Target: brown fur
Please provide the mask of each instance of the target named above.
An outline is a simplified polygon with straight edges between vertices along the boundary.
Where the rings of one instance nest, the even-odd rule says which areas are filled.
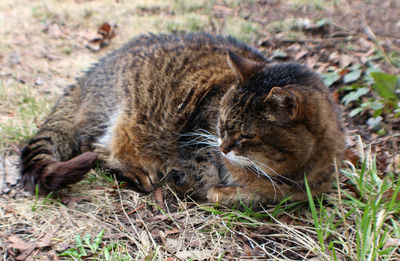
[[[204,34],[142,35],[104,58],[73,85],[66,90],[41,128],[24,149],[21,156],[24,187],[32,191],[37,183],[43,193],[77,182],[93,166],[96,159],[105,167],[113,170],[122,177],[129,180],[137,191],[150,192],[158,185],[160,177],[171,185],[179,194],[230,204],[242,199],[243,203],[276,201],[290,195],[295,199],[305,199],[304,173],[307,177],[313,194],[319,194],[329,189],[332,175],[334,157],[340,162],[344,145],[342,128],[336,108],[320,79],[305,67],[295,64],[269,64],[263,56],[255,50],[231,38],[214,37]]]

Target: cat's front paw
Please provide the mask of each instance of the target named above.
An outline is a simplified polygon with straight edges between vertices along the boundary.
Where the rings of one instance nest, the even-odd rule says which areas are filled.
[[[156,187],[158,182],[158,178],[156,174],[156,173],[151,172],[147,172],[143,170],[140,168],[133,168],[128,172],[124,172],[123,175],[126,179],[127,178],[136,191],[141,192],[148,193],[153,191]]]
[[[207,193],[207,201],[221,204],[229,206],[234,204],[238,199],[239,191],[239,187],[237,186],[217,185],[215,185],[210,188]]]
[[[185,172],[175,169],[171,169],[171,170],[167,172],[166,177],[168,177],[168,180],[172,181],[174,185],[178,186],[182,186],[185,185],[186,177],[186,176]]]

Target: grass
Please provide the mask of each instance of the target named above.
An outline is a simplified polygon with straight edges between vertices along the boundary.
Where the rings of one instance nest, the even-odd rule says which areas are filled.
[[[2,141],[0,145],[0,150],[4,148],[8,144],[16,144],[24,140],[33,135],[36,129],[36,123],[47,114],[50,109],[52,102],[54,102],[54,95],[45,96],[43,95],[39,95],[35,89],[27,86],[19,86],[15,84],[11,84],[4,81],[0,80],[0,100],[2,101],[0,105],[1,110],[7,112],[3,115],[0,115],[0,140]]]
[[[377,169],[373,154],[365,153],[359,167],[349,164],[342,170],[337,171],[338,177],[334,190],[319,198],[309,198],[309,202],[291,202],[289,197],[275,205],[267,206],[257,211],[243,205],[232,208],[209,204],[198,204],[189,200],[177,198],[167,186],[162,189],[165,205],[159,204],[154,195],[140,195],[101,170],[92,171],[85,180],[69,188],[45,197],[25,195],[19,191],[0,196],[0,254],[6,261],[14,258],[6,247],[11,236],[16,236],[25,242],[36,242],[49,233],[54,233],[49,247],[34,249],[35,258],[56,257],[63,260],[200,260],[209,258],[213,260],[243,259],[302,260],[399,260],[400,224],[399,220],[400,204],[397,199],[400,189],[397,173],[382,174]],[[195,31],[217,31],[222,34],[230,34],[251,44],[264,35],[265,30],[275,33],[290,31],[292,26],[287,20],[271,22],[267,25],[255,22],[241,13],[241,8],[250,6],[258,1],[163,1],[159,0],[119,1],[112,4],[108,1],[72,1],[62,0],[53,5],[43,0],[32,3],[26,0],[0,2],[0,18],[7,17],[8,23],[0,28],[2,37],[0,63],[0,151],[7,152],[35,132],[43,117],[48,113],[57,95],[66,84],[74,82],[74,77],[107,52],[120,46],[135,35],[148,32]],[[86,39],[105,21],[118,24],[117,35],[106,48],[96,54],[85,48]],[[213,4],[238,12],[224,14],[223,21],[213,13]],[[43,29],[54,22],[61,28],[62,35],[53,35]],[[307,7],[321,9],[332,6],[328,1],[317,0]],[[394,65],[398,63],[398,53],[387,53]],[[287,0],[290,5],[298,6],[305,1]],[[39,77],[43,80],[43,84],[34,84]],[[20,249],[14,249],[17,255],[25,252]],[[11,56],[19,58],[13,62]]]
[[[347,256],[355,260],[396,260],[398,254],[398,236],[400,231],[398,226],[400,210],[400,203],[397,196],[400,190],[399,182],[392,173],[389,174],[384,177],[380,177],[376,168],[376,163],[374,157],[369,154],[359,170],[348,162],[349,168],[342,171],[348,179],[346,183],[347,185],[352,187],[352,192],[342,188],[344,184],[338,184],[338,197],[332,202],[327,202],[335,205],[334,207],[324,204],[322,199],[316,200],[319,206],[319,213],[313,200],[309,193],[309,202],[312,216],[320,247],[322,252],[329,250],[331,256],[334,260],[338,260],[338,254],[340,251],[340,256]],[[397,239],[395,244],[393,245],[393,239]],[[309,192],[308,185],[306,190]]]

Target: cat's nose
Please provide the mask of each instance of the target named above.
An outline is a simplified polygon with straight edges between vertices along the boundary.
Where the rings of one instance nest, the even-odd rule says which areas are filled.
[[[223,142],[220,146],[220,149],[222,153],[226,154],[230,152],[232,150],[233,146],[231,144],[227,144]]]
[[[221,152],[225,154],[229,153],[230,149],[226,147],[223,147],[221,144],[220,148]]]

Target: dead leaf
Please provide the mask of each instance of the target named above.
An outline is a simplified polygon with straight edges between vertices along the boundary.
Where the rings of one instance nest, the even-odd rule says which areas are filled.
[[[165,231],[165,234],[168,235],[180,233],[180,230],[178,228],[174,228],[176,229],[170,230]]]
[[[332,92],[331,96],[333,100],[336,104],[339,104],[340,100],[340,95],[338,91],[336,90],[333,92]]]
[[[398,154],[394,157],[393,163],[394,163],[395,170],[397,173],[400,169],[400,154]]]
[[[223,5],[214,4],[216,5],[213,5],[213,10],[219,13],[228,14],[230,14],[234,12],[235,11],[231,8]]]
[[[140,235],[140,238],[139,239],[142,244],[144,248],[149,249],[150,249],[151,245],[151,244],[147,231],[143,230]]]
[[[11,156],[7,156],[6,158],[1,158],[0,156],[0,194],[10,192],[10,187],[15,186],[18,182],[20,178],[19,163],[19,157],[15,155]]]
[[[213,251],[211,250],[206,249],[202,250],[197,250],[181,251],[175,254],[177,257],[183,260],[187,260],[193,258],[195,258],[195,260],[205,260],[213,256]]]
[[[8,240],[12,243],[8,245],[7,244],[7,249],[12,255],[17,256],[15,260],[26,260],[32,253],[35,249],[39,249],[51,246],[51,239],[53,238],[54,234],[58,229],[59,228],[57,228],[52,231],[48,233],[38,241],[34,240],[33,242],[27,242],[21,239],[14,235],[9,237]],[[18,251],[16,253],[14,249]]]
[[[361,195],[358,189],[354,186],[350,184],[346,184],[346,186],[349,190],[355,194],[356,198],[361,198]]]
[[[5,182],[12,186],[17,184],[21,176],[20,177],[19,162],[19,156],[15,155],[7,157],[6,157],[4,161],[5,177]]]
[[[51,239],[53,238],[55,230],[54,232],[46,234],[40,241],[36,243],[36,247],[39,248],[43,248],[51,246]]]
[[[339,56],[339,65],[341,68],[345,68],[349,66],[352,62],[353,61],[352,57],[348,56],[350,55],[345,55],[343,54]]]
[[[314,68],[315,64],[317,63],[319,58],[318,55],[314,55],[312,56],[308,56],[306,60],[306,65],[310,68]]]
[[[161,240],[162,243],[166,248],[167,244],[166,235],[163,231],[159,230],[161,231],[158,231],[158,235]]]
[[[376,146],[375,148],[376,152],[376,166],[380,173],[386,173],[387,170],[391,161],[391,156],[388,151],[384,150],[384,148],[380,148],[380,146]]]
[[[10,251],[10,253],[14,253],[14,255],[17,255],[16,260],[24,260],[32,253],[36,246],[36,243],[29,243],[22,240],[16,236],[11,236],[7,239],[12,243],[7,246],[8,251]],[[19,254],[13,251],[13,249],[17,250],[19,253]]]
[[[308,52],[307,50],[303,50],[299,52],[299,54],[298,52],[294,58],[296,61],[302,58],[309,53]]]
[[[65,196],[66,197],[62,197],[62,203],[70,208],[71,208],[75,205],[73,204],[79,203],[84,201],[88,201],[90,200],[90,196],[86,195],[87,196],[79,196],[75,197],[73,196],[69,197]]]
[[[166,238],[166,243],[165,247],[170,251],[173,253],[175,253],[179,251],[183,245],[183,244],[182,240],[173,238]]]
[[[349,148],[345,150],[345,160],[349,161],[350,162],[356,167],[360,160],[360,157],[354,149]]]
[[[115,25],[111,25],[107,22],[105,22],[99,27],[97,31],[97,35],[91,38],[88,43],[87,46],[90,50],[94,51],[98,51],[102,48],[108,45],[112,38],[115,37],[115,30],[117,26]]]
[[[382,196],[383,198],[391,200],[395,192],[393,189],[388,189],[388,190],[384,192]],[[396,196],[396,201],[399,201],[400,199],[400,194],[399,192]]]
[[[245,252],[247,256],[252,256],[252,250],[250,246],[246,244],[243,245],[244,252]]]
[[[52,25],[48,25],[47,29],[47,33],[53,38],[57,39],[61,37],[62,35],[63,37],[63,34],[61,29],[59,25],[57,24],[50,24]]]
[[[161,207],[163,209],[165,208],[165,204],[164,203],[162,191],[161,187],[157,187],[154,191],[154,195],[157,202],[160,208]]]
[[[383,248],[383,249],[394,246],[395,247],[400,247],[400,238],[391,238],[387,239]]]

